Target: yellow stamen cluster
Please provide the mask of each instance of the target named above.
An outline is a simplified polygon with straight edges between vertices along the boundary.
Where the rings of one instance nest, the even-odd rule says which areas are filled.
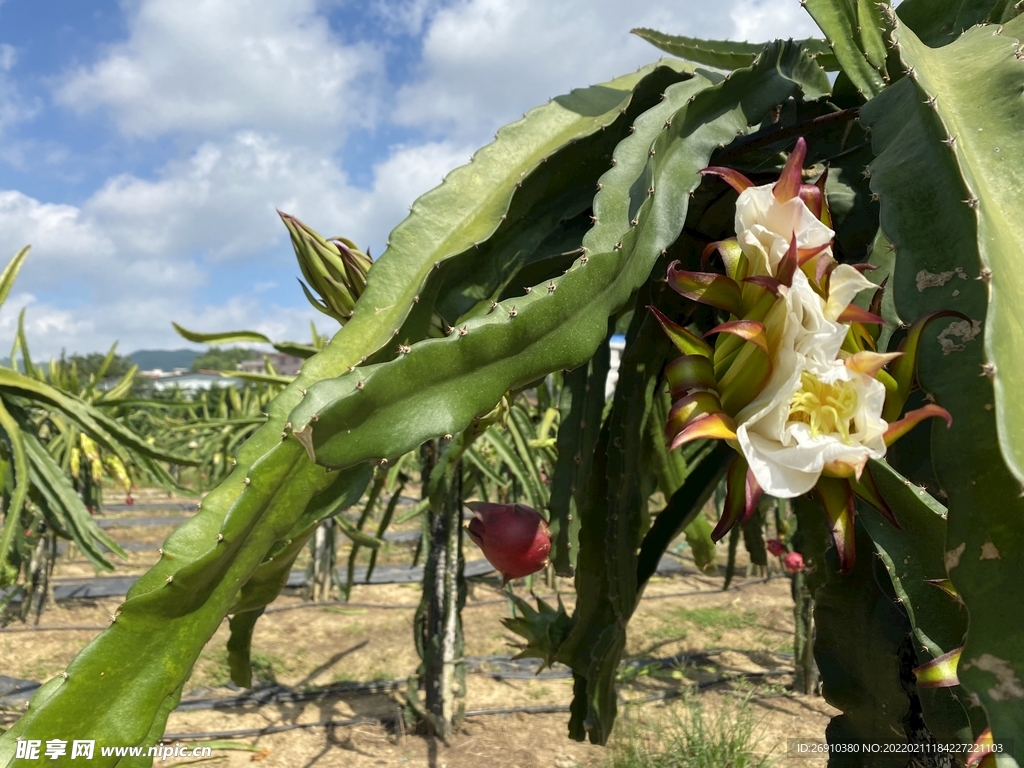
[[[801,375],[801,390],[795,394],[790,405],[789,420],[809,424],[812,437],[838,434],[845,443],[849,443],[851,423],[856,413],[859,398],[854,388],[847,381],[840,381],[830,384],[821,381],[810,372],[804,371]]]

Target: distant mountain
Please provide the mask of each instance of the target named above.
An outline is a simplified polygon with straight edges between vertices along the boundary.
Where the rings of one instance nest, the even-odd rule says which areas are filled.
[[[161,369],[165,371],[169,371],[175,368],[189,368],[194,360],[199,356],[200,352],[188,349],[180,349],[176,350],[141,350],[131,353],[128,357],[143,370]]]

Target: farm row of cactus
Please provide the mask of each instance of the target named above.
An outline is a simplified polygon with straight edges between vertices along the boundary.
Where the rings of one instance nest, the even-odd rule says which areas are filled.
[[[430,500],[450,534],[462,470],[452,470],[509,396],[560,373],[558,430],[550,489],[535,489],[549,523],[554,569],[575,578],[577,601],[572,616],[543,605],[514,622],[530,653],[571,666],[575,683],[568,735],[604,744],[616,719],[615,677],[638,600],[670,542],[684,532],[705,543],[712,533],[692,527],[716,489],[728,488],[716,540],[756,513],[761,492],[791,499],[798,530],[782,546],[802,555],[802,582],[815,605],[814,651],[826,700],[841,711],[827,729],[831,744],[900,743],[919,753],[987,739],[1003,751],[984,758],[990,765],[1013,766],[1024,760],[1024,414],[1015,386],[1024,380],[1021,256],[1024,252],[1024,5],[1007,0],[906,0],[895,9],[872,0],[805,0],[826,39],[758,44],[703,41],[637,30],[671,56],[629,75],[553,99],[512,124],[416,203],[354,292],[337,292],[368,264],[350,242],[341,268],[302,271],[343,327],[274,398],[197,515],[166,540],[160,562],[136,583],[106,629],[36,694],[24,716],[0,737],[0,765],[31,764],[15,758],[18,739],[87,738],[110,744],[151,744],[158,739],[202,648],[229,614],[234,662],[245,667],[254,624],[318,524],[361,497],[375,474],[426,443],[434,446]],[[820,363],[838,376],[814,398],[782,402],[791,421],[804,419],[811,438],[836,430],[829,457],[792,471],[785,453],[754,450],[749,410],[785,365],[782,315],[799,297],[820,309],[837,345]],[[798,241],[804,229],[781,232],[780,252],[748,239],[735,191],[799,209],[806,231],[827,232],[822,241]],[[906,765],[906,756],[836,750],[830,766]],[[627,337],[614,396],[605,403],[609,338],[618,331]],[[649,499],[658,489],[668,504],[653,516]],[[12,448],[14,478],[28,470]],[[19,484],[4,508],[24,497]]]

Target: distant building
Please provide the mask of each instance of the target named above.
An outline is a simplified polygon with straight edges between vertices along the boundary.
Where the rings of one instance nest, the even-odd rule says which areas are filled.
[[[147,370],[138,371],[139,376],[150,379],[155,379],[184,374],[189,372],[188,368],[179,367],[168,371],[158,368]]]
[[[200,391],[209,390],[215,387],[244,387],[245,381],[232,377],[227,377],[216,371],[209,371],[189,372],[185,371],[180,373],[151,377],[153,389],[159,392],[178,390],[187,394],[194,394]]]
[[[300,358],[292,355],[281,353],[262,353],[258,358],[241,362],[237,367],[238,371],[252,373],[267,373],[266,362],[270,363],[279,375],[294,376],[298,374],[304,361]]]

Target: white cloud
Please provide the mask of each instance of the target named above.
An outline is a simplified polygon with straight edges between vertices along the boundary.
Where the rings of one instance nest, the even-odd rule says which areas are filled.
[[[757,42],[778,38],[785,39],[801,39],[809,37],[822,37],[821,32],[811,17],[797,2],[788,0],[739,0],[730,13],[735,29],[732,38]]]
[[[152,137],[169,133],[210,134],[247,127],[286,132],[289,136],[336,137],[346,126],[370,124],[374,116],[375,100],[371,98],[382,72],[382,57],[368,44],[344,45],[317,9],[316,0],[207,0],[185,3],[175,0],[136,0],[128,4],[129,40],[112,46],[97,64],[70,72],[57,94],[58,101],[80,112],[108,108],[121,132],[128,136]]]
[[[536,104],[576,87],[606,81],[659,58],[661,52],[628,32],[633,27],[651,27],[667,33],[719,39],[749,36],[758,40],[814,34],[815,26],[796,0],[723,0],[717,3],[689,0],[668,4],[647,0],[558,0],[464,0],[433,15],[424,36],[422,68],[418,80],[399,89],[395,119],[404,124],[426,126],[443,134],[481,138]]]
[[[309,319],[324,319],[307,305],[294,281],[277,288],[261,277],[261,269],[291,269],[298,273],[284,227],[275,213],[276,206],[298,216],[326,235],[345,235],[378,254],[389,230],[405,216],[412,199],[439,183],[443,174],[469,158],[469,147],[439,143],[395,147],[386,161],[376,166],[370,189],[356,189],[334,163],[307,149],[285,146],[277,140],[245,131],[222,143],[207,142],[185,161],[169,163],[152,181],[124,174],[109,181],[80,207],[41,202],[16,191],[0,191],[0,256],[7,258],[25,243],[34,245],[17,284],[19,289],[41,297],[73,289],[80,302],[65,308],[49,300],[33,301],[27,316],[30,345],[46,354],[103,349],[119,338],[124,350],[180,345],[169,325],[171,320],[202,331],[254,328],[273,338],[307,339]],[[220,271],[238,275],[237,285],[218,285],[224,304],[196,302],[196,290],[206,284],[215,261]],[[21,308],[14,299],[9,299],[5,311]],[[6,329],[0,320],[0,338]]]

